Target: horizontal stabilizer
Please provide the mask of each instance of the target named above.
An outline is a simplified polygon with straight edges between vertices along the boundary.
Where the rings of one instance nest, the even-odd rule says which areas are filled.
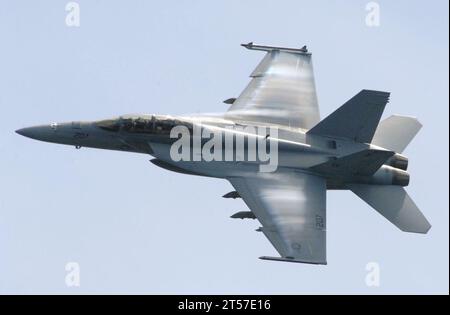
[[[357,142],[366,143],[370,143],[374,135],[385,107],[389,100],[390,93],[370,90],[362,90],[343,105],[308,131],[308,134],[313,134],[323,136],[342,138],[350,139]]]
[[[372,142],[374,145],[400,153],[404,151],[404,150],[420,130],[422,125],[416,118],[394,115],[382,121],[381,121],[376,131]]]
[[[354,185],[350,185],[350,189],[363,200],[371,206],[388,220],[395,225],[401,230],[406,232],[421,233],[426,234],[431,227],[431,225],[421,212],[414,202],[409,196],[403,187],[395,186]]]
[[[364,150],[333,160],[314,166],[311,169],[324,175],[337,176],[371,176],[391,157],[395,154],[395,152],[382,150],[369,150]]]

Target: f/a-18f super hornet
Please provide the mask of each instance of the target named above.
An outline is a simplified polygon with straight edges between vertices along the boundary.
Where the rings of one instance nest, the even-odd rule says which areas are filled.
[[[257,45],[250,43],[241,45],[248,49],[263,51],[267,53],[251,75],[251,81],[239,97],[225,100],[231,106],[226,113],[179,116],[157,115],[127,115],[99,121],[56,123],[19,129],[17,133],[33,139],[69,145],[143,153],[155,157],[151,161],[156,165],[175,172],[226,179],[236,190],[224,195],[225,198],[242,198],[250,210],[236,213],[231,217],[256,219],[263,225],[257,229],[267,237],[281,257],[261,257],[261,259],[318,264],[326,264],[326,190],[350,190],[404,232],[427,233],[431,226],[404,189],[409,183],[408,159],[401,154],[422,126],[414,117],[392,116],[380,122],[383,111],[389,99],[390,93],[363,89],[326,118],[320,120],[311,56],[306,47],[298,49]]]

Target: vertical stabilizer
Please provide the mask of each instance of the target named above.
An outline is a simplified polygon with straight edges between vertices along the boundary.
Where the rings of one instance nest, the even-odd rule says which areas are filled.
[[[400,153],[404,151],[404,150],[421,129],[422,125],[416,118],[394,115],[380,122],[375,133],[372,143],[380,147]]]
[[[369,143],[371,142],[385,107],[389,100],[390,93],[386,92],[369,90],[362,90],[334,112],[318,123],[318,124],[308,131],[308,134],[312,134],[330,137],[344,138],[363,143]]]

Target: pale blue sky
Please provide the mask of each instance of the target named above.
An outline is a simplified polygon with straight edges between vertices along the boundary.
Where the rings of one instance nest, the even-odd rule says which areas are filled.
[[[365,26],[365,1],[78,1],[81,8],[81,27],[72,29],[65,25],[65,1],[1,1],[0,5],[0,106],[3,119],[0,125],[0,293],[375,293],[448,293],[449,285],[448,68],[448,1],[381,1],[381,25],[377,29]],[[249,81],[248,75],[264,55],[243,49],[239,44],[250,41],[265,44],[293,46],[308,45],[313,54],[317,87],[322,116],[327,115],[364,87],[393,92],[384,116],[395,113],[416,116],[425,126],[405,152],[410,158],[411,185],[407,190],[434,226],[427,236],[402,233],[350,192],[329,192],[328,197],[328,267],[260,261],[259,256],[276,254],[269,242],[255,230],[257,222],[228,219],[234,212],[245,209],[243,202],[220,198],[232,188],[226,181],[170,173],[152,165],[144,155],[68,147],[34,141],[15,134],[17,128],[46,122],[104,118],[126,113],[150,113],[171,114],[223,111],[228,107],[220,101],[238,95]],[[65,284],[65,263],[77,261],[81,268],[81,287],[68,289]],[[376,289],[365,286],[366,264],[373,261],[381,266],[381,286]]]

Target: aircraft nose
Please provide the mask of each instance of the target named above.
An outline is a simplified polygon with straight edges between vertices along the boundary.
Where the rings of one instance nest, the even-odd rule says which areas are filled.
[[[17,133],[20,135],[31,138],[36,134],[36,127],[25,127],[27,128],[22,128],[15,131]]]
[[[15,131],[17,134],[30,138],[38,140],[47,140],[51,133],[51,129],[50,126],[31,126],[33,127],[28,127],[19,129]]]

